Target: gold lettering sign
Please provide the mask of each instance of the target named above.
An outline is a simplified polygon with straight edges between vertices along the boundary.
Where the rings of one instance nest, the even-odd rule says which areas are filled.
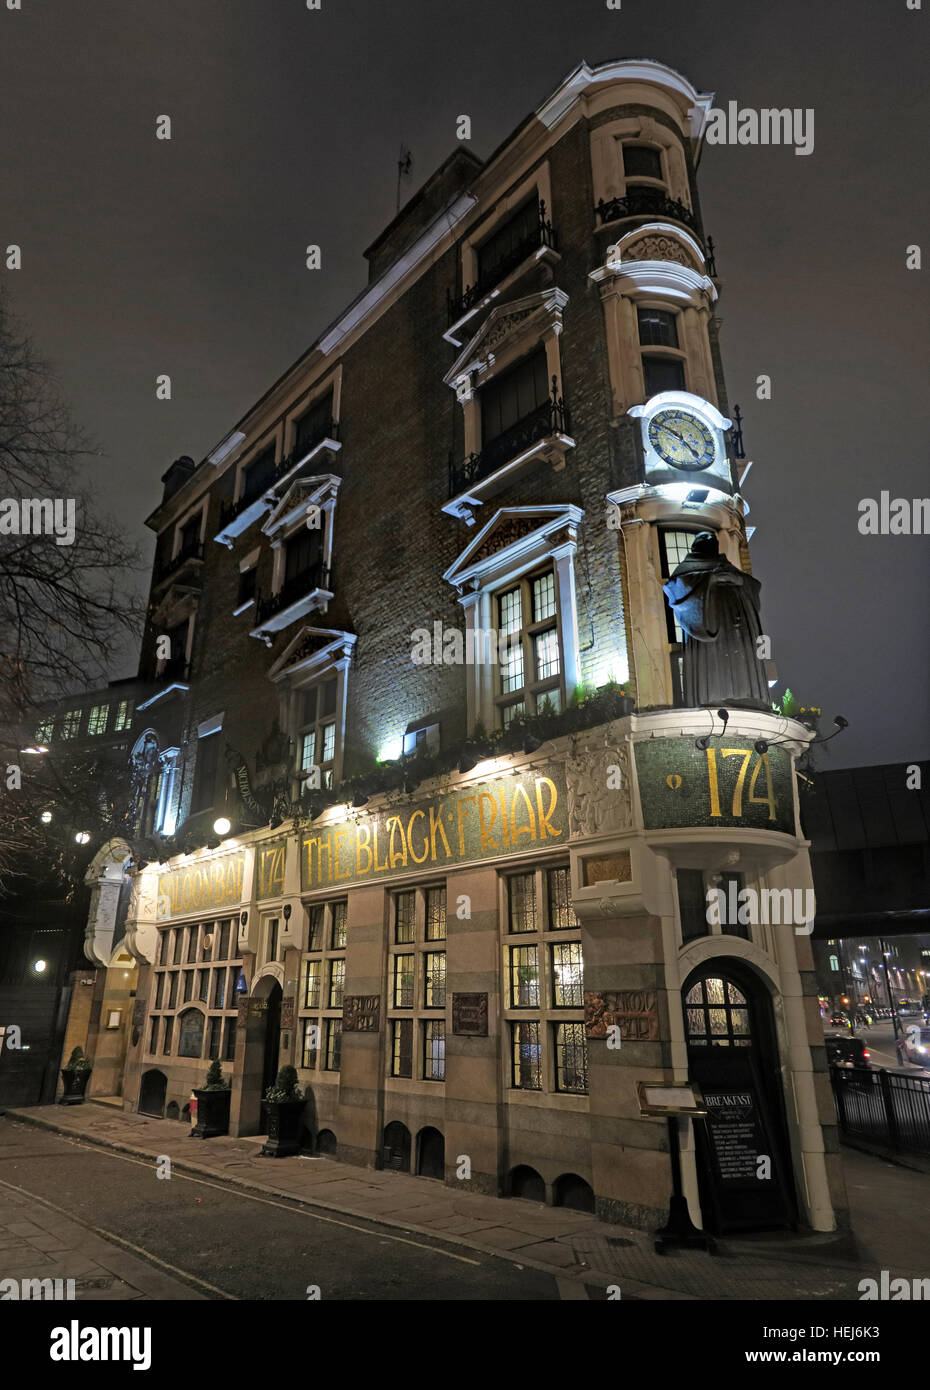
[[[564,773],[560,764],[544,771],[510,775],[426,802],[412,804],[380,817],[364,817],[312,830],[301,839],[301,886],[304,891],[396,875],[420,866],[447,867],[520,851],[551,848],[568,843]]]
[[[274,842],[255,845],[255,867],[256,899],[260,900],[282,895],[284,891],[287,841],[282,839]]]
[[[239,904],[242,899],[245,853],[240,852],[183,866],[159,877],[156,916],[159,921],[204,910],[214,909],[223,910]]]

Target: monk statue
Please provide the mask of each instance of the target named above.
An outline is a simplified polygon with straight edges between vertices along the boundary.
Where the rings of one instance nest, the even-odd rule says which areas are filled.
[[[720,552],[717,538],[711,531],[698,533],[687,556],[662,587],[684,636],[682,681],[684,705],[690,707],[725,704],[770,709],[764,665],[757,655],[757,640],[761,633],[759,598],[761,586],[758,580],[734,566]]]

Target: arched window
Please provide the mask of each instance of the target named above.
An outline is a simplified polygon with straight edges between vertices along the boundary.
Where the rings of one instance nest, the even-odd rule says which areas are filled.
[[[178,1057],[200,1058],[203,1050],[205,1015],[198,1009],[188,1009],[181,1014],[179,1020]]]
[[[750,1026],[749,1006],[746,996],[734,983],[719,977],[707,977],[696,982],[685,995],[685,1015],[689,1047],[748,1047],[752,1045]]]

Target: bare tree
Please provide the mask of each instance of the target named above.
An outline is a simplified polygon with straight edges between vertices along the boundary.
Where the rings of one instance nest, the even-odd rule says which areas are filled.
[[[50,776],[79,801],[96,795],[89,769],[28,767],[46,760],[17,757],[20,749],[33,740],[39,710],[73,692],[103,686],[112,672],[113,659],[141,629],[143,607],[134,595],[133,572],[141,569],[137,551],[127,542],[118,525],[99,511],[87,473],[90,461],[101,458],[76,424],[49,364],[40,356],[11,310],[7,293],[0,289],[0,747],[5,758],[0,785],[0,884],[12,861],[42,849],[39,803],[47,796]],[[74,514],[74,535],[48,533],[56,502],[61,517]],[[7,770],[11,762],[23,764],[20,788]]]

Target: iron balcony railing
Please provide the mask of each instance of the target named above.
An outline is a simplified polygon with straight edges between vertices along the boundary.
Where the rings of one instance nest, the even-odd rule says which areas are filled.
[[[175,556],[164,562],[153,571],[153,585],[159,584],[181,569],[188,562],[193,559],[202,560],[204,555],[204,546],[199,540],[185,545]]]
[[[448,296],[448,316],[450,324],[456,322],[508,275],[538,249],[545,247],[557,252],[557,237],[550,220],[546,215],[546,206],[544,200],[539,200],[537,227],[484,272],[473,285],[466,288],[460,297]]]
[[[294,448],[290,454],[280,461],[266,477],[261,486],[250,488],[237,500],[223,505],[220,514],[220,526],[221,530],[255,502],[275,488],[282,478],[286,476],[310,451],[327,438],[338,441],[338,422],[331,420],[319,427],[314,434]]]
[[[255,626],[259,627],[269,618],[279,613],[287,607],[318,589],[328,590],[330,586],[331,570],[319,562],[287,580],[277,593],[265,597],[259,592],[256,599]]]
[[[571,426],[569,410],[556,390],[556,380],[553,376],[553,388],[550,398],[504,432],[487,443],[479,453],[472,453],[460,464],[450,466],[450,496],[455,497],[489,476],[541,440],[560,434],[569,435]]]
[[[697,232],[697,221],[692,211],[679,201],[671,198],[662,190],[645,187],[637,187],[627,193],[626,197],[618,197],[606,201],[601,199],[595,208],[600,222],[604,224],[625,218],[641,216],[651,216],[667,217],[682,223]]]

